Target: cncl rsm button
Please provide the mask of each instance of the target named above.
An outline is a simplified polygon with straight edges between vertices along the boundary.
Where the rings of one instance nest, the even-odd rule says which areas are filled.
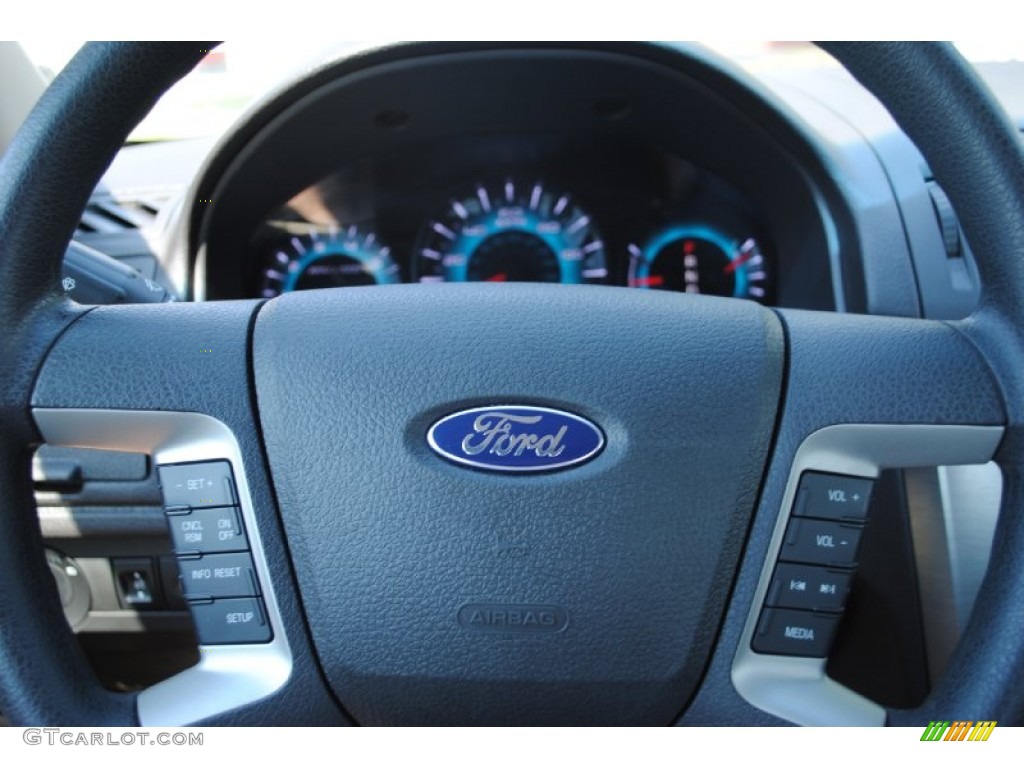
[[[184,512],[167,513],[174,550],[179,553],[205,553],[248,550],[248,542],[236,508],[232,507],[192,510]]]

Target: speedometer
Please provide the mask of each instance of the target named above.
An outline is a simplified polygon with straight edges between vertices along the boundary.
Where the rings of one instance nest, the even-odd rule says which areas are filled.
[[[509,178],[504,183],[488,186],[479,183],[472,193],[455,198],[423,228],[416,254],[416,277],[421,283],[478,281],[519,282],[604,283],[608,277],[604,246],[590,215],[577,205],[570,195],[548,191],[541,182],[523,184]]]

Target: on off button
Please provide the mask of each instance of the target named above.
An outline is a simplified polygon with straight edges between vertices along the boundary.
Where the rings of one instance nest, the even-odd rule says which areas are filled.
[[[227,507],[214,509],[201,509],[179,514],[169,514],[168,518],[174,550],[179,553],[203,553],[241,551],[248,549],[247,537],[239,519],[237,507]]]

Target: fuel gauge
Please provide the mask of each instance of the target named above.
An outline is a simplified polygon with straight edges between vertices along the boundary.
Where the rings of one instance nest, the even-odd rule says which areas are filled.
[[[628,276],[628,286],[644,289],[656,289],[741,298],[764,301],[767,295],[768,277],[764,255],[754,237],[735,239],[711,227],[685,225],[670,228],[656,233],[643,248],[633,243],[629,245],[630,258]]]

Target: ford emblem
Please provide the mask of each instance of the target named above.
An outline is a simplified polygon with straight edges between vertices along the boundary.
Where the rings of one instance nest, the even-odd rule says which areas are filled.
[[[433,424],[427,434],[427,441],[432,450],[444,458],[465,466],[499,472],[537,472],[568,468],[585,462],[596,456],[604,446],[604,435],[595,424],[580,416],[555,409],[527,406],[502,405],[469,409],[450,414]]]

